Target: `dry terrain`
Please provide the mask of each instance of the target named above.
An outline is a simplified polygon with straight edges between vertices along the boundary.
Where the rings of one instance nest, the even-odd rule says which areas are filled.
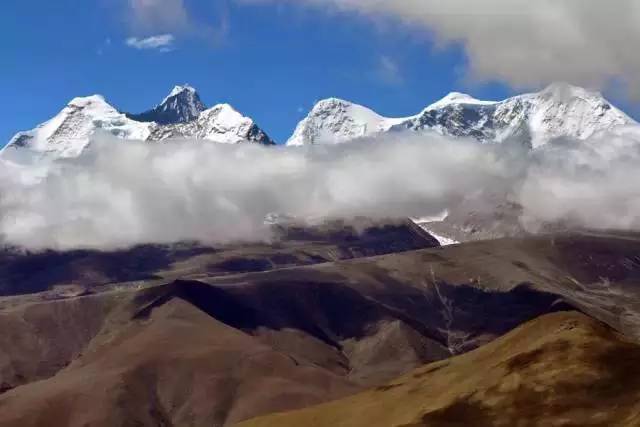
[[[544,425],[623,425],[631,423],[637,398],[635,372],[640,309],[640,238],[631,234],[567,234],[485,241],[441,248],[415,226],[398,224],[365,229],[364,233],[294,229],[278,243],[209,249],[190,245],[140,248],[126,252],[19,255],[15,264],[5,260],[3,271],[13,292],[0,299],[0,426],[225,426],[269,414],[309,408],[280,418],[256,418],[256,425],[458,425]],[[313,406],[335,400],[318,417]],[[34,285],[40,293],[24,293]],[[30,284],[20,288],[20,277]],[[590,406],[583,415],[579,405]]]
[[[442,427],[463,426],[492,427],[531,426],[598,426],[605,427],[640,425],[640,347],[591,318],[574,311],[543,316],[524,325],[503,337],[475,351],[443,361],[424,366],[390,383],[350,397],[307,409],[268,416],[241,423],[237,427],[391,427]]]

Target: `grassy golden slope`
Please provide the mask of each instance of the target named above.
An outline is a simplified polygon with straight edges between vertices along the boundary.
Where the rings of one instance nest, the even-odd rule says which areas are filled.
[[[261,417],[241,423],[237,427],[351,427],[486,426],[640,426],[640,347],[598,322],[579,313],[567,312],[547,315],[527,323],[501,338],[470,353],[424,366],[392,383],[345,399],[297,411]]]

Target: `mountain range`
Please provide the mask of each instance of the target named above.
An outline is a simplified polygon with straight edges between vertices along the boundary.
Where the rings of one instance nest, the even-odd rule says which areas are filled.
[[[637,124],[634,120],[610,103],[599,93],[562,83],[555,83],[540,92],[521,95],[501,101],[482,101],[465,94],[453,92],[413,116],[401,118],[384,117],[365,107],[336,98],[320,101],[300,124],[286,144],[296,146],[310,144],[326,144],[339,143],[358,138],[372,136],[383,133],[406,130],[417,131],[434,131],[441,135],[472,138],[482,142],[507,142],[511,140],[527,144],[531,148],[537,148],[557,138],[585,139],[600,131],[607,130],[620,125]]]
[[[520,95],[501,101],[483,101],[461,93],[453,92],[413,116],[397,118],[385,117],[364,106],[336,98],[325,99],[317,103],[306,118],[299,123],[286,145],[295,146],[342,143],[360,138],[405,131],[421,132],[430,131],[447,136],[471,138],[483,143],[503,143],[514,141],[535,149],[559,138],[586,139],[598,132],[609,130],[621,125],[638,125],[636,121],[605,99],[600,93],[562,83],[555,83],[539,92]],[[2,157],[19,158],[25,156],[63,158],[76,157],[88,146],[91,136],[100,131],[106,132],[121,138],[151,141],[161,141],[176,138],[192,138],[232,144],[248,142],[270,145],[276,144],[261,127],[228,104],[220,104],[207,108],[194,88],[184,85],[177,86],[154,108],[139,114],[121,112],[99,95],[75,98],[56,116],[32,130],[18,133],[2,151]]]

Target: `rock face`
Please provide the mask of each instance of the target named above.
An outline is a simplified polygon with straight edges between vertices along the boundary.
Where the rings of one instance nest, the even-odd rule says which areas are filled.
[[[140,114],[126,114],[120,112],[99,95],[73,99],[59,114],[32,130],[18,133],[0,153],[3,158],[19,162],[31,162],[44,158],[48,159],[71,158],[79,156],[89,144],[91,137],[100,132],[105,132],[124,139],[151,141],[158,141],[170,138],[195,138],[224,143],[237,143],[250,142],[268,145],[274,144],[270,137],[249,118],[245,117],[227,104],[219,104],[207,110],[197,92],[189,86],[176,86],[160,104],[151,110]]]
[[[404,118],[386,118],[364,107],[344,101],[332,99],[320,101],[298,127],[287,145],[323,144],[344,142],[366,136],[371,136],[387,132],[407,130],[419,132],[424,131],[433,131],[443,135],[458,137],[470,137],[484,143],[517,141],[533,148],[537,148],[557,138],[585,139],[597,132],[611,129],[620,125],[637,124],[634,120],[608,102],[601,94],[566,84],[556,83],[539,92],[521,95],[498,102],[478,100],[468,95],[455,92],[426,108],[417,115]]]

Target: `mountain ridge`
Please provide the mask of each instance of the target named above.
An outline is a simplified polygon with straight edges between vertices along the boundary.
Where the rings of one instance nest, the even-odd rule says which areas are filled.
[[[359,138],[406,131],[419,132],[434,132],[441,135],[474,139],[482,143],[501,143],[515,141],[525,144],[530,149],[541,147],[558,138],[585,139],[599,132],[626,125],[638,126],[636,121],[605,99],[600,93],[564,83],[554,83],[541,91],[518,95],[499,101],[480,100],[460,92],[452,92],[412,116],[396,118],[386,117],[365,106],[337,98],[328,98],[317,102],[308,115],[296,127],[294,132],[285,145],[292,146],[345,143]],[[25,157],[37,157],[70,158],[79,156],[89,143],[91,136],[99,131],[105,131],[123,139],[134,139],[155,142],[176,138],[195,138],[214,142],[235,144],[249,142],[265,145],[277,145],[253,119],[243,115],[229,104],[217,104],[209,108],[202,102],[197,91],[189,85],[177,85],[156,107],[139,114],[125,113],[111,106],[102,95],[74,98],[56,116],[33,129],[17,133],[1,151],[2,157],[21,160]]]
[[[202,102],[196,90],[189,85],[175,87],[163,101],[150,110],[137,115],[122,112],[107,102],[104,96],[98,94],[73,98],[57,115],[33,129],[17,133],[0,152],[0,157],[21,163],[29,163],[42,159],[73,158],[79,156],[89,144],[92,136],[98,132],[107,132],[119,138],[154,142],[174,138],[195,138],[230,144],[250,142],[274,146],[273,140],[250,118],[243,115],[228,104],[218,104],[208,109]]]

